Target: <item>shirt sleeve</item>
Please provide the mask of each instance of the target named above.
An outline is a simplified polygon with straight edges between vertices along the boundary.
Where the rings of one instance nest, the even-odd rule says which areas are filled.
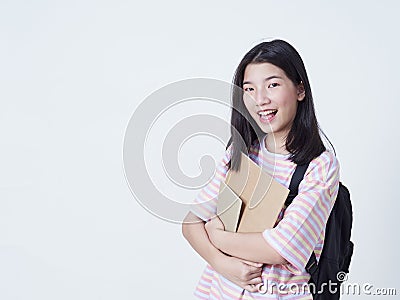
[[[331,152],[325,151],[311,162],[307,170],[304,178],[299,185],[299,193],[294,199],[291,205],[288,206],[281,221],[272,229],[268,229],[263,232],[264,239],[282,256],[289,263],[282,266],[293,274],[299,274],[303,272],[311,254],[318,242],[322,233],[325,231],[326,224],[337,195],[339,184],[339,164],[336,158]]]
[[[201,190],[192,203],[190,211],[203,220],[207,222],[217,214],[217,200],[221,181],[225,181],[228,170],[228,164],[231,158],[232,145],[226,150],[222,159],[217,166],[213,177],[209,183]]]

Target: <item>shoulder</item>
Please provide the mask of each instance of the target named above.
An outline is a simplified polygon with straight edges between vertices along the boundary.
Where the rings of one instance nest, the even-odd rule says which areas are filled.
[[[306,175],[309,174],[314,176],[312,177],[318,177],[325,180],[332,176],[337,177],[339,176],[339,171],[340,167],[338,159],[332,151],[326,150],[317,157],[312,160],[309,165]]]
[[[333,168],[339,168],[339,163],[337,158],[333,152],[328,150],[322,152],[319,156],[313,159],[310,163],[310,167],[314,168],[317,167],[322,167],[330,169]]]

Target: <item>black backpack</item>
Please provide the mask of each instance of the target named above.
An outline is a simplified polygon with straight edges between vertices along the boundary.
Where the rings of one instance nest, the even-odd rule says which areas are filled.
[[[348,189],[340,182],[337,197],[327,222],[326,227],[324,244],[318,264],[314,252],[313,252],[306,266],[306,270],[311,276],[309,283],[310,291],[313,295],[313,299],[324,300],[332,300],[340,298],[340,285],[345,279],[346,281],[354,245],[350,240],[352,224],[352,206]],[[298,188],[309,164],[298,165],[292,177],[289,188],[290,192],[285,203],[286,207],[290,205],[298,193]]]

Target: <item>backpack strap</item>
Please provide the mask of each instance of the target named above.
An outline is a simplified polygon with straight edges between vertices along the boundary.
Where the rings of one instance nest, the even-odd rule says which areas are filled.
[[[306,265],[305,268],[310,275],[313,276],[316,271],[317,271],[318,265],[316,257],[314,251],[313,251],[311,255],[309,260]]]
[[[290,191],[285,202],[286,207],[290,205],[295,197],[297,196],[298,192],[299,185],[302,180],[309,165],[309,163],[305,163],[307,164],[297,165],[293,175],[292,176],[289,188]],[[307,271],[310,275],[312,275],[316,272],[317,268],[317,262],[316,257],[314,251],[313,251],[310,258],[305,267]]]
[[[286,207],[290,205],[295,197],[297,196],[298,192],[298,188],[300,183],[304,177],[306,171],[308,167],[309,163],[308,163],[301,165],[297,165],[293,175],[292,176],[289,188],[290,191],[285,202]]]

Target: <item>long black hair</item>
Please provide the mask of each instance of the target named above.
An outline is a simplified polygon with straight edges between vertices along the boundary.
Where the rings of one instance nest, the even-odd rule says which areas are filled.
[[[286,149],[290,154],[289,159],[299,165],[307,163],[324,152],[326,148],[320,136],[320,129],[316,117],[310,84],[304,64],[299,54],[294,47],[285,41],[277,39],[270,41],[261,43],[252,48],[242,59],[237,68],[233,79],[232,100],[231,125],[231,140],[228,142],[233,144],[229,166],[233,170],[237,171],[240,167],[241,157],[241,152],[248,154],[251,146],[258,140],[259,144],[263,135],[262,131],[250,115],[244,104],[243,97],[243,87],[244,73],[247,65],[257,63],[270,63],[278,67],[283,70],[288,78],[297,86],[302,83],[305,91],[305,98],[298,102],[297,111],[291,128],[286,138]]]

